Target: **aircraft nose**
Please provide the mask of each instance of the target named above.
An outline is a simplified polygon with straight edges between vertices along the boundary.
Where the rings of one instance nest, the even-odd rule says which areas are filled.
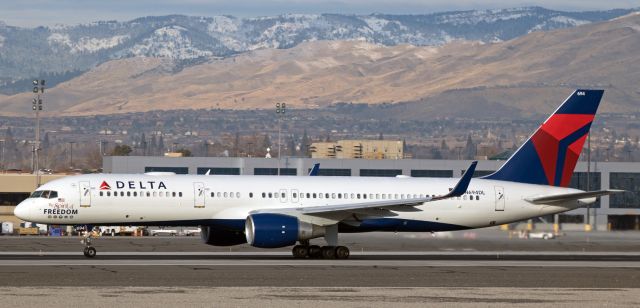
[[[14,210],[14,215],[24,221],[29,221],[30,215],[30,206],[31,200],[25,200],[18,204]]]

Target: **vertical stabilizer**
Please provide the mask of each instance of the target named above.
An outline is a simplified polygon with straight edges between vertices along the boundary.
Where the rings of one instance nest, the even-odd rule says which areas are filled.
[[[483,178],[489,179],[555,186],[568,187],[572,175],[603,94],[605,90],[586,90],[578,89],[570,96],[506,162],[498,171]]]

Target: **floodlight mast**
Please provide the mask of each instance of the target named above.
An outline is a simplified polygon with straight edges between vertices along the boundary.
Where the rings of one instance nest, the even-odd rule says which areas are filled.
[[[35,113],[36,117],[35,130],[35,138],[32,150],[33,163],[32,164],[33,168],[33,172],[36,176],[36,189],[41,185],[39,162],[40,140],[40,113],[43,109],[43,101],[45,85],[45,80],[33,79],[33,89],[34,97],[32,101],[32,109]]]
[[[276,111],[278,123],[278,150],[277,171],[277,175],[280,176],[281,158],[281,138],[282,118],[284,117],[286,109],[286,103],[276,103]]]

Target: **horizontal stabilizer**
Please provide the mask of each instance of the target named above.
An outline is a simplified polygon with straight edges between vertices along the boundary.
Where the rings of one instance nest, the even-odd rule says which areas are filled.
[[[601,190],[597,191],[593,191],[574,193],[562,194],[546,196],[531,198],[526,198],[525,200],[531,203],[536,204],[550,204],[559,203],[576,200],[601,196],[624,192],[624,190]]]

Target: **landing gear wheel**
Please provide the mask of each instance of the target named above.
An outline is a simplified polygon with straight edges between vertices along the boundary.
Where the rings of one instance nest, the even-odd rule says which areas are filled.
[[[305,258],[308,256],[309,252],[309,250],[307,246],[299,245],[293,246],[292,253],[294,257],[295,258]]]
[[[348,259],[350,255],[350,252],[348,248],[344,246],[337,246],[335,250],[335,258],[338,259]]]
[[[317,259],[318,258],[322,257],[322,250],[320,246],[315,245],[311,245],[308,249],[308,254],[309,258]]]
[[[97,253],[95,248],[91,246],[89,246],[84,248],[84,255],[89,258],[91,258],[95,257]]]
[[[331,246],[325,246],[323,247],[322,248],[322,257],[325,259],[335,259],[336,255],[336,252],[335,247]]]

